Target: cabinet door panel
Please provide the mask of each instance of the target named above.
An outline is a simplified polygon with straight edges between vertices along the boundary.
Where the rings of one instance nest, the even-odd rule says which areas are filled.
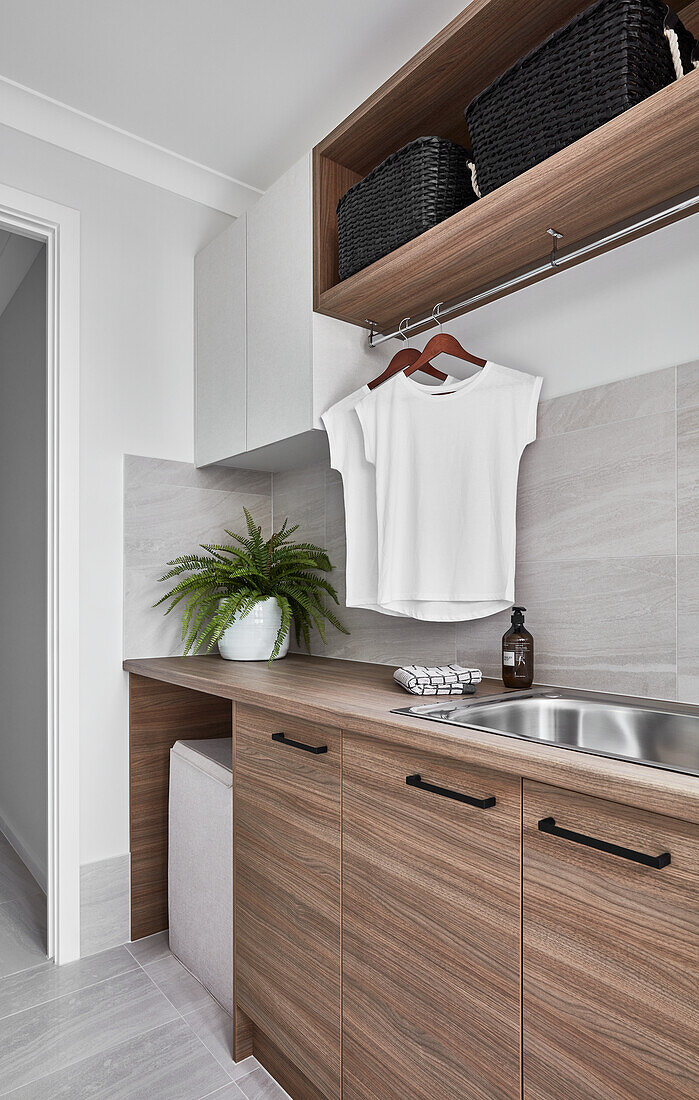
[[[520,1096],[520,854],[521,780],[480,768],[468,768],[431,753],[416,752],[345,734],[343,755],[343,1100],[455,1100],[514,1100]],[[495,796],[496,805],[482,809],[406,783],[406,777],[416,774],[433,785],[480,798]]]
[[[196,382],[195,445],[197,466],[217,462],[244,451],[246,446],[246,219],[244,215],[239,218],[197,255],[195,261],[196,339]]]
[[[691,1100],[699,1095],[699,828],[666,817],[526,781],[524,787],[523,917],[523,1015],[525,1100]],[[538,822],[553,818],[556,827],[652,857],[670,852],[671,864],[660,868],[646,866],[622,855],[597,850],[581,842],[540,831]]]
[[[306,431],[312,427],[312,245],[310,157],[304,157],[271,187],[248,212],[247,324],[248,328],[247,449],[252,450]]]
[[[235,829],[236,1001],[244,1012],[329,1100],[340,1095],[340,734],[337,730],[239,705],[236,726]],[[271,738],[282,731],[288,739],[313,747],[327,745],[327,752],[315,754]]]

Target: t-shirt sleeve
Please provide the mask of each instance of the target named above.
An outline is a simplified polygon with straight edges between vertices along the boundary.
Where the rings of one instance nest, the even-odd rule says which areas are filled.
[[[538,405],[541,388],[543,381],[543,377],[537,376],[532,378],[532,382],[529,393],[529,400],[525,424],[524,441],[524,446],[528,445],[536,439],[537,427],[537,417]]]
[[[368,462],[375,464],[376,454],[377,403],[374,395],[370,393],[356,406],[356,412],[361,425],[364,442],[365,456]]]
[[[328,438],[330,457],[330,464],[332,468],[340,472],[343,464],[344,446],[341,428],[341,418],[338,414],[338,407],[336,404],[321,415],[321,420],[325,428]]]

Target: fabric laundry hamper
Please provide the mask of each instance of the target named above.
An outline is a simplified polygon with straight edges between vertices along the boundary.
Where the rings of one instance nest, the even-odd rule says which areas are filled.
[[[232,748],[232,738],[179,741],[171,748],[170,763],[168,888],[169,913],[169,939],[171,951],[232,1016],[233,1010]]]

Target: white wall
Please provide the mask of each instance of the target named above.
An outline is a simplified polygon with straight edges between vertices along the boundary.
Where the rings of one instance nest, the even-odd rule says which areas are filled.
[[[699,354],[699,343],[695,320],[699,272],[699,213],[571,269],[564,269],[545,280],[448,323],[448,331],[453,332],[470,351],[503,364],[544,376],[543,400],[694,360]],[[449,366],[458,377],[471,371],[452,359]],[[416,346],[422,347],[433,331],[416,338]]]
[[[47,862],[47,717],[46,660],[47,588],[46,395],[46,265],[43,247],[0,317],[0,607],[2,611],[0,644],[0,817],[7,834],[45,886]]]
[[[81,863],[88,863],[128,852],[128,705],[126,676],[122,670],[122,465],[124,452],[191,462],[193,458],[193,256],[230,221],[223,215],[11,129],[0,126],[0,182],[78,209],[81,215],[81,563],[81,651],[79,655],[81,682]]]

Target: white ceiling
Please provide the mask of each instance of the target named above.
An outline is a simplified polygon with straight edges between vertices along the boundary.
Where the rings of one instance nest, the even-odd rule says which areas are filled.
[[[463,0],[311,0],[50,0],[1,0],[0,75],[250,185],[265,189],[465,6]]]
[[[42,246],[42,242],[0,229],[0,316],[3,313],[28,271]]]

